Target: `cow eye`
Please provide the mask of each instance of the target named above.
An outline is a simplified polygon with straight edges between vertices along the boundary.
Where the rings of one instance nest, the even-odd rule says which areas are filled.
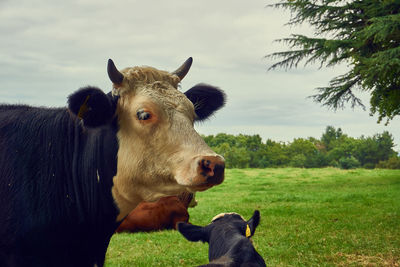
[[[139,109],[136,114],[138,119],[141,120],[147,120],[151,118],[151,114],[150,113],[143,110],[144,109]]]

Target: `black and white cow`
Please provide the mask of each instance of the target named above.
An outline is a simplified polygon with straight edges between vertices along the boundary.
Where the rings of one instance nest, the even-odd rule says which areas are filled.
[[[22,105],[0,105],[0,266],[103,266],[109,240],[123,218],[142,201],[154,201],[164,196],[205,190],[222,182],[224,178],[224,159],[211,150],[193,128],[194,122],[204,120],[224,105],[225,95],[221,90],[201,83],[182,94],[178,89],[178,85],[188,71],[193,61],[190,57],[177,71],[171,73],[148,67],[133,67],[118,71],[111,59],[108,63],[108,75],[113,84],[112,92],[106,94],[96,87],[84,87],[68,97],[68,108],[47,108]]]
[[[209,243],[209,264],[201,266],[210,266],[253,267],[257,267],[266,266],[264,260],[255,249],[250,239],[254,234],[260,220],[260,214],[258,210],[256,210],[251,218],[247,222],[243,217],[236,213],[223,213],[214,217],[209,225],[203,227],[182,222],[177,223],[178,230],[187,240],[195,242],[200,241]]]

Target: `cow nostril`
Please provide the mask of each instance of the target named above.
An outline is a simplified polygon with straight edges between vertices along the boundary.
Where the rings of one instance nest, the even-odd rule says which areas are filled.
[[[222,182],[224,178],[224,173],[225,165],[223,164],[216,164],[214,167],[213,171],[214,175],[207,178],[207,182],[215,184],[218,184]]]
[[[222,182],[224,178],[224,174],[225,164],[223,158],[221,161],[220,157],[208,156],[206,156],[199,160],[198,163],[199,167],[198,172],[201,175],[206,178],[207,183],[214,184],[218,184]]]
[[[201,159],[199,163],[201,170],[201,174],[204,176],[213,176],[214,174],[214,169],[212,165],[210,160]]]

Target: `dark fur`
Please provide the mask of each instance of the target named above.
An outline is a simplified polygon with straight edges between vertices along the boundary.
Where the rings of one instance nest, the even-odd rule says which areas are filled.
[[[113,118],[115,113],[116,103],[113,99],[110,94],[108,96],[102,91],[97,88],[93,87],[86,87],[70,95],[68,101],[69,106],[69,110],[73,113],[77,115],[82,108],[81,117],[86,127],[97,127],[109,123]]]
[[[225,105],[226,97],[225,93],[221,90],[215,87],[209,85],[203,84],[198,84],[185,92],[186,97],[194,104],[195,108],[195,112],[197,116],[196,120],[201,121],[211,116],[215,112],[221,108]]]
[[[246,237],[246,225],[249,225],[252,237],[260,220],[260,215],[257,209],[250,220],[246,222],[239,215],[235,214],[226,215],[213,221],[212,223],[204,227],[183,223],[178,223],[178,230],[187,240],[195,242],[200,241],[209,243],[209,264],[202,266],[266,266],[264,260],[255,249],[250,239]]]
[[[115,122],[106,124],[100,129],[88,129],[65,108],[38,108],[20,105],[2,105],[0,109],[0,205],[2,212],[0,219],[0,266],[91,266],[95,263],[102,267],[109,240],[117,225],[115,221],[118,212],[111,195],[112,179],[116,172],[116,154],[118,150],[116,135],[117,127]],[[102,120],[91,113],[90,118],[97,122]],[[101,93],[99,89],[90,88],[92,93]],[[87,92],[87,88],[76,93]],[[97,181],[97,171],[101,179]],[[100,117],[105,115],[100,112]],[[110,97],[109,102],[114,101]]]
[[[23,105],[0,105],[0,266],[91,266],[103,266],[106,250],[110,239],[118,225],[116,221],[118,211],[111,193],[113,178],[116,173],[118,145],[117,135],[118,125],[115,113],[117,98],[104,94],[100,89],[93,87],[86,87],[72,94],[68,99],[69,108],[40,108]]]

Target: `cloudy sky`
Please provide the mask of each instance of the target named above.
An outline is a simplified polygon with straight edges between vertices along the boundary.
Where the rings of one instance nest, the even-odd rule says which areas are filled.
[[[327,125],[342,128],[343,132],[353,137],[368,136],[388,130],[394,137],[397,151],[400,151],[400,118],[396,118],[388,126],[376,123],[377,118],[368,116],[368,95],[360,95],[367,106],[367,110],[346,108],[335,112],[317,104],[306,97],[316,93],[315,88],[327,85],[330,79],[345,72],[346,66],[320,70],[315,66],[286,71],[282,70],[266,71],[272,62],[263,57],[269,53],[285,50],[284,46],[272,41],[288,36],[292,33],[312,33],[308,27],[292,28],[284,26],[290,15],[285,11],[265,7],[274,0],[212,0],[192,1],[184,0],[158,1],[121,0],[117,1],[93,0],[0,0],[0,103],[20,103],[44,106],[65,106],[67,96],[78,88],[87,85],[95,85],[108,92],[111,86],[106,73],[107,59],[112,57],[118,68],[139,65],[147,65],[170,71],[174,70],[190,56],[195,60],[191,70],[182,83],[182,91],[198,83],[203,82],[218,86],[225,91],[228,97],[227,105],[210,120],[196,127],[201,134],[213,134],[224,132],[234,134],[258,134],[265,139],[269,138],[276,141],[290,141],[298,137],[320,137]]]

